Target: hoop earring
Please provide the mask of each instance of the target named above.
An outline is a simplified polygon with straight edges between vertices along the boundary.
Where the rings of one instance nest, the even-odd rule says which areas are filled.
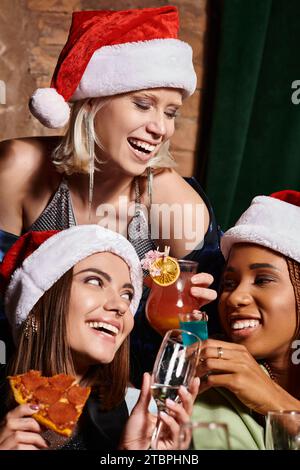
[[[87,146],[89,157],[89,183],[88,206],[88,221],[91,222],[92,218],[92,205],[94,189],[94,182],[95,160],[95,145],[90,119],[90,115],[87,111],[84,118],[86,137],[87,141]]]
[[[38,322],[35,317],[34,314],[29,314],[24,324],[24,334],[27,340],[30,336],[35,335],[38,331]]]

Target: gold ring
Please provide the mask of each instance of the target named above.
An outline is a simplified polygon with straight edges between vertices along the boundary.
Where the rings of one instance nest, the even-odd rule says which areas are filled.
[[[218,357],[218,359],[223,359],[224,353],[224,351],[222,347],[217,347]]]

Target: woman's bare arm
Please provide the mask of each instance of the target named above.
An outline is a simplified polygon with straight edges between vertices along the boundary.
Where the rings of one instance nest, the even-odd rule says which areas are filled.
[[[57,183],[59,176],[56,172],[47,154],[49,146],[48,139],[38,138],[30,138],[26,139],[17,139],[0,142],[0,229],[17,235],[21,235],[22,229],[34,222],[35,219],[47,203]]]
[[[183,257],[189,253],[198,245],[202,242],[209,225],[209,212],[204,202],[196,191],[174,170],[166,170],[154,176],[153,189],[153,201],[152,216],[154,216],[152,222],[152,238],[156,239],[161,249],[166,245],[171,246],[171,254],[176,257]],[[154,234],[156,229],[159,237]]]

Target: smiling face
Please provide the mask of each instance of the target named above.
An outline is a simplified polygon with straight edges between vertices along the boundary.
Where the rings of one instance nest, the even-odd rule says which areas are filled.
[[[91,365],[102,363],[108,363],[112,361],[116,352],[133,328],[134,318],[129,308],[133,294],[133,287],[130,280],[129,268],[121,258],[114,254],[106,252],[92,255],[80,262],[74,267],[67,325],[67,332],[68,342],[71,349],[75,368],[77,373],[83,373]]]
[[[223,278],[222,290],[219,303],[219,312],[221,324],[227,335],[233,342],[243,344],[256,359],[276,359],[284,356],[290,352],[290,344],[296,329],[296,301],[285,258],[266,248],[251,244],[235,244],[231,250]]]
[[[128,175],[136,175],[141,174],[145,171],[147,164],[158,152],[162,144],[166,142],[173,135],[175,127],[175,119],[178,109],[182,103],[182,93],[176,89],[158,88],[157,89],[145,90],[114,96],[100,109],[95,118],[95,130],[104,150],[100,150],[100,158],[121,169]]]

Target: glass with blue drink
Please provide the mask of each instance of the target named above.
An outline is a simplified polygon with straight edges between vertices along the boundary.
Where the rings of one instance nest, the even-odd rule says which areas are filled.
[[[203,341],[208,338],[208,332],[207,325],[208,317],[206,313],[198,311],[194,311],[191,313],[179,313],[178,316],[179,316],[180,328],[183,330],[188,331],[198,336]],[[188,341],[188,338],[185,339]]]

